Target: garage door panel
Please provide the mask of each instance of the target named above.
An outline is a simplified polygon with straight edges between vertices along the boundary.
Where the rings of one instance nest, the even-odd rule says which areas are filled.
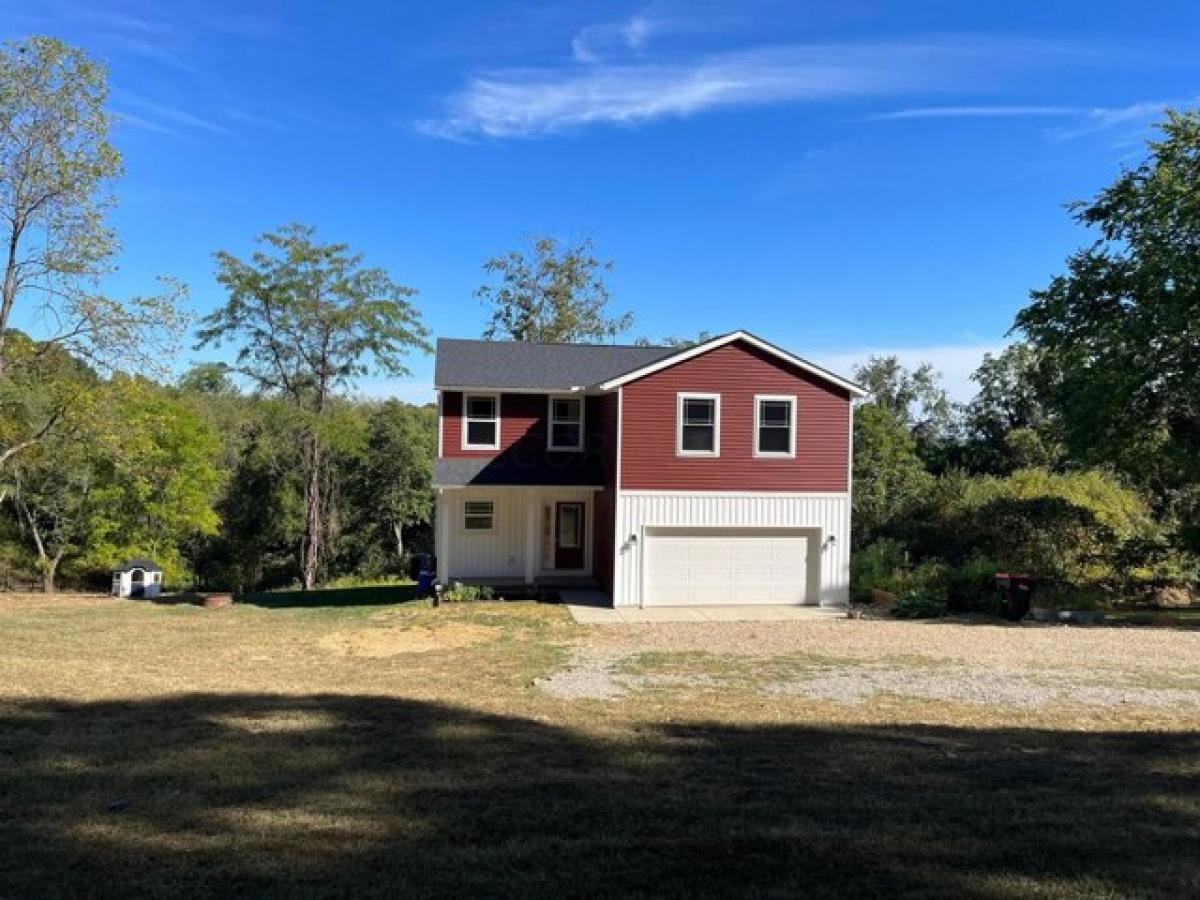
[[[694,529],[647,530],[644,568],[644,602],[646,606],[725,604],[801,604],[818,600],[808,597],[810,551],[819,537],[818,529],[772,530],[746,528]]]

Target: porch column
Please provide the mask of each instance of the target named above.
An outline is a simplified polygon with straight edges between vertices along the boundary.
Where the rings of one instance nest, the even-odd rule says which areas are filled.
[[[443,585],[447,583],[449,568],[449,548],[450,544],[448,531],[449,519],[445,489],[439,487],[437,491],[435,509],[435,552],[437,564],[437,581]]]
[[[541,510],[540,495],[536,489],[529,489],[523,492],[523,498],[525,505],[525,566],[524,577],[526,583],[533,583],[535,579],[539,568],[538,563],[540,556],[540,532],[539,523]]]

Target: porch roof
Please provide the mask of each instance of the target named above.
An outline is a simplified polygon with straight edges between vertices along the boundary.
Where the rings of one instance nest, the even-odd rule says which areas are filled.
[[[436,487],[476,486],[521,486],[525,487],[546,486],[579,486],[602,487],[606,483],[600,461],[590,454],[574,454],[563,460],[548,458],[520,462],[502,455],[494,458],[444,458],[436,460],[433,481]]]

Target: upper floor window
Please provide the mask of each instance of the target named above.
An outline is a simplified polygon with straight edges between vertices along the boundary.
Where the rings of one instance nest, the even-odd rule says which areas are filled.
[[[550,396],[549,401],[549,427],[548,446],[550,450],[579,451],[583,449],[584,439],[584,400],[576,397],[568,398]]]
[[[755,455],[770,457],[793,457],[795,453],[795,405],[796,401],[794,396],[755,396]]]
[[[697,456],[720,456],[720,395],[681,393],[678,397],[677,420],[677,454]]]
[[[464,409],[462,437],[462,449],[498,449],[500,432],[499,395],[489,395],[467,394],[463,399]]]

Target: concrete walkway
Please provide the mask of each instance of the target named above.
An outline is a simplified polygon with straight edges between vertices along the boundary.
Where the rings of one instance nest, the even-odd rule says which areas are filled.
[[[797,606],[710,606],[635,608],[616,608],[594,605],[585,601],[577,603],[564,596],[565,603],[576,623],[592,625],[619,625],[672,622],[738,622],[805,621],[846,617],[846,609],[833,607]]]

